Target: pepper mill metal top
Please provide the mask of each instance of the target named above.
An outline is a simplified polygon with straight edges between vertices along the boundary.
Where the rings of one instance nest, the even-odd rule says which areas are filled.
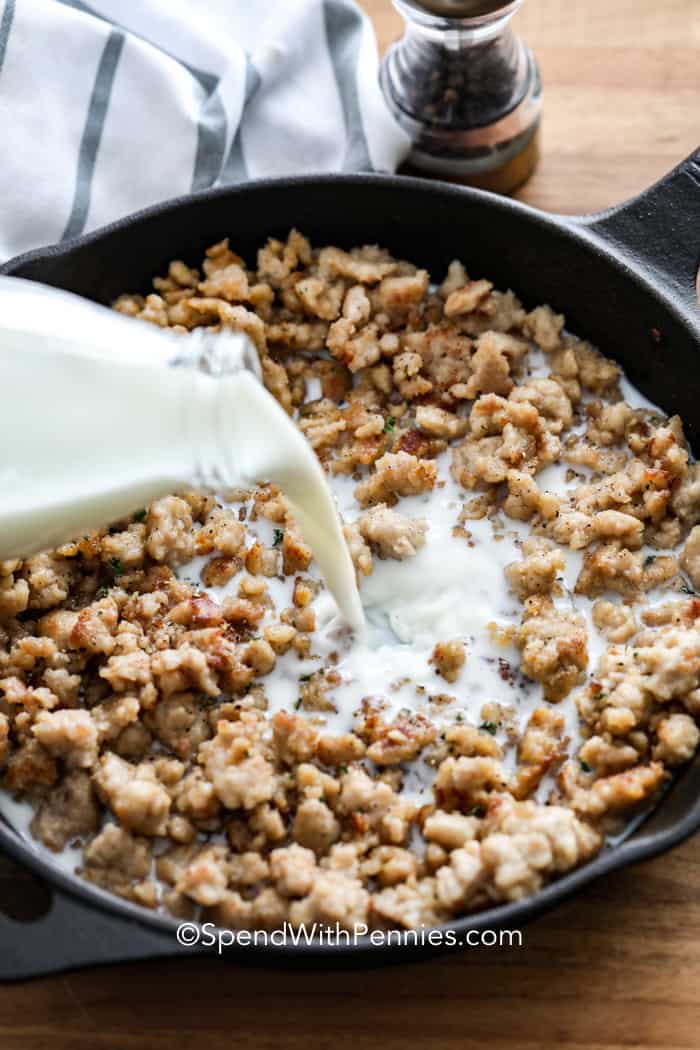
[[[381,68],[382,89],[395,117],[411,138],[412,148],[407,165],[416,172],[446,178],[508,193],[529,177],[536,164],[541,104],[541,84],[537,62],[528,47],[513,32],[508,22],[523,0],[392,0],[406,22],[404,36],[389,49]]]

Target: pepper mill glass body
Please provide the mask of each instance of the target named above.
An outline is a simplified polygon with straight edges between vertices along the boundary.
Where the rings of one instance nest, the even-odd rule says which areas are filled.
[[[510,192],[529,177],[537,162],[541,99],[541,84],[537,62],[528,47],[514,34],[509,21],[523,0],[392,0],[406,22],[405,35],[389,49],[381,68],[381,85],[394,116],[411,138],[412,147],[407,165],[417,173],[452,179],[505,193]]]

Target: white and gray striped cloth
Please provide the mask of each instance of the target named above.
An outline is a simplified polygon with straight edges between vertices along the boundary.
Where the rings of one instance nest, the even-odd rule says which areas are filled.
[[[371,26],[352,0],[89,0],[0,0],[0,132],[3,138],[0,171],[0,259],[85,232],[152,203],[203,188],[257,177],[317,171],[394,170],[407,152],[408,143],[386,108],[378,86],[376,45]]]

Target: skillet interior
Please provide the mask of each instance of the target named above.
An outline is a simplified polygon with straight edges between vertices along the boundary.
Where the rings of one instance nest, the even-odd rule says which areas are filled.
[[[591,223],[549,217],[503,198],[419,180],[378,176],[325,176],[269,181],[207,193],[152,209],[81,240],[30,254],[2,268],[4,272],[58,286],[106,303],[124,291],[148,291],[153,274],[163,271],[174,256],[194,263],[211,243],[228,234],[236,251],[248,258],[268,235],[284,236],[295,225],[317,244],[353,245],[376,242],[438,274],[453,257],[461,258],[474,278],[485,274],[500,287],[512,287],[528,306],[546,301],[566,314],[568,326],[622,364],[634,384],[669,413],[680,413],[694,445],[700,432],[697,359],[700,328],[677,293],[653,280],[653,271],[637,258],[611,247]],[[608,870],[659,853],[685,838],[700,826],[700,757],[678,779],[660,806],[621,846],[603,851],[597,858],[524,901],[500,907],[454,922],[452,929],[515,927]],[[0,836],[12,853],[77,896],[150,925],[173,930],[175,921],[145,913],[51,867],[0,824]],[[258,948],[269,956],[347,954],[348,948]],[[366,946],[359,951],[394,957],[390,949]],[[399,959],[414,954],[401,948]]]

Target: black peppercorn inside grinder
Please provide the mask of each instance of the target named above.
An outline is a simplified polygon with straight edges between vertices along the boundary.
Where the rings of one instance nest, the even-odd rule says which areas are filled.
[[[381,85],[393,113],[412,141],[407,167],[412,172],[459,181],[508,194],[529,177],[537,163],[538,133],[541,111],[541,83],[536,59],[522,41],[514,34],[508,22],[523,0],[392,0],[407,24],[404,36],[389,49],[381,68]]]

